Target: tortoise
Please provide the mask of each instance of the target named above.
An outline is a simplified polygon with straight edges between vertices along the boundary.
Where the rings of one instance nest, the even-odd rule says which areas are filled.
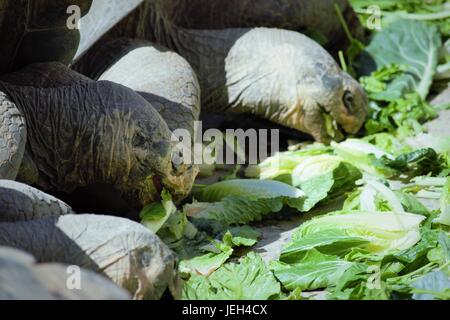
[[[163,10],[169,19],[177,26],[188,29],[213,29],[261,27],[276,28],[297,31],[315,38],[326,48],[332,51],[341,50],[348,40],[336,13],[336,5],[340,8],[343,17],[353,36],[362,40],[364,36],[364,31],[355,13],[347,0],[294,1],[290,0],[175,0],[164,2]]]
[[[202,87],[203,112],[218,112],[251,113],[292,128],[310,133],[320,142],[331,139],[322,118],[328,113],[349,132],[356,132],[364,120],[366,104],[364,92],[351,77],[342,72],[329,54],[316,43],[297,32],[264,28],[243,28],[192,30],[178,27],[166,16],[164,4],[173,3],[156,0],[145,1],[125,19],[104,36],[90,51],[83,55],[90,45],[76,43],[83,38],[89,44],[114,23],[107,23],[91,36],[61,27],[61,11],[68,3],[51,0],[37,2],[0,0],[0,39],[7,44],[0,78],[0,178],[17,179],[50,192],[71,192],[83,186],[105,195],[105,188],[111,187],[120,193],[107,197],[113,203],[117,195],[125,198],[127,205],[140,207],[157,199],[161,187],[166,187],[178,201],[187,196],[195,176],[196,168],[176,163],[170,132],[180,127],[192,129],[192,122],[198,118],[200,93],[196,72]],[[128,220],[106,216],[74,215],[68,206],[51,197],[49,209],[38,210],[15,221],[11,214],[24,212],[16,199],[12,202],[18,209],[8,215],[2,212],[5,220],[0,226],[0,244],[29,251],[40,261],[74,264],[105,273],[118,284],[127,288],[137,298],[159,298],[167,287],[176,291],[175,261],[169,250],[150,231]],[[19,17],[26,22],[20,38],[13,40],[6,30],[17,22],[10,17]],[[94,18],[105,1],[95,1],[86,17],[93,21],[101,21]],[[23,203],[33,208],[50,198],[39,193],[38,198],[31,197]],[[67,68],[76,53],[81,57],[74,67],[95,80]],[[111,265],[108,258],[113,250],[133,259],[121,258]],[[34,22],[38,16],[53,16],[41,24]],[[91,1],[79,1],[85,14]],[[6,208],[11,208],[11,199],[0,198]],[[60,32],[58,40],[51,34],[56,28]],[[134,0],[125,12],[138,4]]]
[[[65,203],[41,191],[27,185],[9,180],[0,180],[0,246],[11,247],[25,251],[36,257],[39,263],[60,263],[78,266],[103,275],[119,286],[129,291],[134,299],[160,299],[168,290],[176,299],[180,294],[178,274],[175,269],[176,259],[171,250],[153,233],[142,225],[127,219],[103,215],[77,214]],[[41,279],[45,285],[63,286],[56,281],[64,279],[56,275],[54,280],[49,276]],[[93,280],[101,284],[106,282],[87,274]],[[0,283],[0,297],[6,289]],[[0,270],[2,265],[0,256]]]
[[[186,103],[187,113],[191,124],[198,116],[200,106],[198,81],[190,65],[176,54],[164,55],[160,51],[145,52],[142,61],[173,65],[172,72],[165,72],[167,87],[157,82],[152,91],[153,98],[150,103],[128,88],[108,81],[93,81],[67,68],[79,48],[80,30],[69,30],[65,25],[67,17],[66,10],[68,5],[78,4],[85,14],[92,1],[18,1],[0,0],[0,34],[5,37],[6,46],[1,48],[3,74],[0,79],[0,178],[15,179],[54,193],[70,194],[77,190],[96,196],[115,194],[120,200],[102,210],[111,209],[120,214],[135,213],[148,203],[157,199],[163,187],[171,192],[175,200],[183,199],[189,192],[196,174],[196,168],[173,161],[178,155],[173,149],[174,144],[170,130],[155,108],[164,113],[169,98],[171,104],[167,108],[176,108],[179,114]],[[5,36],[12,25],[23,20],[30,24],[19,30],[16,37],[23,40],[11,40]],[[170,96],[164,98],[168,91]],[[21,30],[24,35],[19,37]]]
[[[316,8],[327,8],[326,14],[334,10],[333,1],[259,1],[253,2],[243,1],[246,5],[234,7],[235,1],[216,0],[209,6],[206,1],[198,0],[191,2],[198,7],[205,4],[205,8],[199,11],[197,21],[204,21],[203,30],[189,29],[175,24],[180,21],[188,21],[195,13],[188,9],[185,20],[183,9],[191,3],[181,0],[146,0],[107,33],[83,56],[73,65],[76,70],[95,79],[100,78],[123,84],[121,76],[102,74],[112,66],[108,51],[121,52],[120,57],[127,55],[127,50],[119,43],[120,49],[114,49],[112,42],[122,38],[147,40],[175,51],[187,60],[195,70],[200,82],[203,120],[211,114],[249,114],[269,120],[274,123],[310,134],[318,141],[326,143],[333,139],[342,139],[344,133],[357,133],[366,119],[368,100],[366,94],[357,81],[341,70],[331,55],[317,43],[300,33],[282,29],[258,27],[252,28],[246,27],[259,25],[284,26],[274,18],[291,9],[297,16],[287,18],[289,27],[299,28],[311,22],[310,13],[316,13]],[[320,25],[326,32],[327,26],[339,24],[338,15],[329,15]],[[134,84],[146,81],[140,74],[133,75],[127,74],[127,78],[134,78]],[[347,1],[340,1],[348,16],[352,15]],[[219,12],[223,19],[216,23],[210,16]],[[94,21],[95,11],[90,11],[85,18]],[[332,117],[333,128],[326,124],[325,119]],[[359,24],[353,23],[354,29],[359,30]],[[103,6],[115,6],[112,1]],[[85,28],[96,28],[85,24]],[[234,28],[218,29],[230,26]],[[253,13],[257,14],[252,21]]]
[[[15,139],[22,150],[26,141],[26,153],[28,157],[23,158],[22,167],[29,168],[26,172],[35,172],[25,176],[22,171],[21,181],[40,186],[43,189],[71,193],[82,187],[98,191],[106,190],[117,191],[117,196],[123,199],[124,212],[119,208],[115,208],[118,214],[127,212],[139,211],[141,207],[157,200],[163,187],[170,191],[176,200],[184,198],[189,191],[195,176],[195,168],[189,165],[174,165],[170,130],[155,109],[143,98],[127,87],[107,81],[94,81],[78,74],[59,63],[41,63],[29,65],[20,71],[0,76],[0,90],[5,93],[3,106],[18,107],[13,119],[22,123],[23,132],[25,132],[24,123],[29,134],[20,136]],[[10,178],[15,179],[13,170],[7,168]],[[18,127],[13,125],[11,131]]]
[[[74,215],[74,210],[58,199],[31,187],[9,181],[16,179],[52,192],[70,192],[85,186],[102,193],[103,188],[113,187],[126,201],[124,208],[135,213],[144,205],[155,200],[163,186],[171,192],[175,200],[184,198],[189,191],[195,176],[195,168],[174,164],[170,129],[151,104],[131,89],[106,81],[94,81],[67,68],[78,49],[79,32],[65,28],[67,1],[18,1],[0,0],[1,68],[0,86],[0,179],[11,179],[0,181],[0,217],[2,245],[23,249],[31,253],[41,262],[58,262],[78,265],[104,274],[121,286],[129,290],[135,298],[160,298],[168,287],[176,297],[178,289],[174,255],[152,232],[132,221],[108,216]],[[177,78],[178,74],[173,74],[173,81],[188,79],[188,91],[183,86],[180,96],[186,95],[193,109],[199,109],[197,78],[188,64],[180,57],[172,57],[178,64],[183,78]],[[70,5],[79,4],[86,11],[92,1],[70,1]],[[16,38],[12,39],[11,29],[18,22]]]

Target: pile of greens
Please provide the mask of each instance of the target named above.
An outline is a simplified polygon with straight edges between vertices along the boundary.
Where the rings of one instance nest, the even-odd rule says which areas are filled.
[[[431,106],[427,101],[438,83],[448,83],[450,55],[450,8],[444,0],[385,0],[376,2],[382,18],[381,30],[375,32],[369,44],[365,45],[354,39],[347,55],[339,54],[345,68],[361,73],[360,82],[367,92],[370,100],[370,117],[366,124],[366,136],[328,145],[314,143],[279,153],[246,171],[250,179],[237,179],[237,169],[232,178],[207,186],[195,186],[193,202],[178,210],[167,191],[161,194],[162,201],[146,207],[141,213],[142,223],[155,233],[179,255],[179,271],[184,281],[183,299],[307,299],[311,292],[322,292],[327,299],[450,299],[450,136],[439,136],[427,133],[423,124],[449,106]],[[312,212],[320,212],[299,226],[283,249],[278,260],[267,263],[252,248],[262,236],[251,224],[270,217],[282,219],[284,215]],[[373,1],[351,0],[365,26],[373,18]],[[321,207],[335,201],[342,204],[338,210],[324,213]]]
[[[447,86],[450,76],[450,5],[445,1],[440,0],[424,1],[411,0],[399,1],[389,0],[376,2],[361,0],[350,1],[360,15],[362,22],[365,26],[371,25],[369,19],[376,19],[377,14],[381,15],[380,32],[375,32],[369,44],[364,48],[359,61],[349,61],[349,64],[359,64],[359,73],[363,75],[360,81],[370,97],[370,118],[366,124],[366,130],[368,134],[387,132],[402,137],[423,133],[424,129],[421,124],[436,117],[438,111],[449,107],[449,105],[431,107],[426,100],[434,86],[440,88],[439,84]],[[374,8],[382,10],[377,12]]]

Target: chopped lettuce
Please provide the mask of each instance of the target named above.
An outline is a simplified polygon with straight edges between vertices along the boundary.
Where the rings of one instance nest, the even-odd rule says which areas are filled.
[[[434,271],[424,275],[416,280],[411,284],[413,288],[413,299],[418,300],[432,300],[436,299],[441,300],[450,300],[450,276],[445,273],[441,271]]]
[[[340,143],[332,142],[332,146],[337,155],[344,159],[345,161],[350,163],[357,168],[374,176],[386,177],[390,177],[395,174],[395,170],[385,165],[380,159],[384,158],[394,160],[394,156],[365,141],[354,139],[348,139],[345,141]]]
[[[307,197],[303,208],[307,211],[314,207],[317,203],[327,198],[338,196],[354,188],[355,182],[362,177],[361,172],[350,164],[343,161],[340,157],[329,155],[311,156],[297,166],[292,173],[292,184],[304,191]]]
[[[244,224],[253,221],[261,220],[266,214],[280,212],[285,205],[296,209],[300,211],[304,211],[305,193],[299,189],[277,181],[267,180],[256,180],[249,179],[245,180],[229,180],[220,182],[204,188],[194,194],[196,199],[205,203],[202,209],[198,210],[194,217],[195,219],[210,220],[216,220],[226,224]]]
[[[163,190],[161,195],[162,201],[153,203],[143,208],[140,214],[141,222],[142,224],[155,233],[159,231],[171,215],[175,213],[177,209],[173,202],[170,194],[167,190]]]
[[[326,231],[333,230],[343,233],[350,237],[356,237],[369,241],[363,248],[369,252],[383,255],[393,251],[405,250],[416,244],[420,239],[420,225],[425,217],[409,213],[379,212],[350,211],[331,214],[316,218],[306,222],[297,229],[293,237],[294,241],[308,236],[319,235]]]
[[[380,32],[376,33],[371,42],[366,48],[362,66],[365,72],[379,70],[383,67],[395,65],[407,65],[407,71],[397,76],[389,82],[384,92],[390,100],[399,99],[408,93],[417,92],[422,99],[426,99],[431,86],[438,62],[438,54],[442,43],[438,28],[420,21],[410,20],[399,20],[386,27]]]
[[[281,289],[280,285],[259,255],[252,252],[247,255],[240,263],[229,263],[224,265],[207,277],[195,275],[193,275],[185,283],[183,287],[183,299],[190,300],[265,300],[277,298],[281,295]]]

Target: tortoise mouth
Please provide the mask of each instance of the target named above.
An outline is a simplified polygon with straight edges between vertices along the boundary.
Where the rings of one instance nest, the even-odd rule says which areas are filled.
[[[152,176],[152,181],[155,188],[157,192],[157,193],[161,194],[161,193],[163,190],[164,189],[161,176],[157,175],[153,175],[155,176]]]
[[[144,206],[161,200],[160,196],[163,190],[167,190],[172,196],[174,202],[177,203],[185,199],[189,195],[196,176],[199,170],[196,166],[192,166],[176,175],[173,174],[169,175],[163,175],[159,173],[155,173],[150,175],[141,183],[139,193],[139,198],[141,206]]]
[[[190,165],[184,167],[181,171],[176,174],[164,177],[162,180],[162,184],[172,195],[173,199],[176,203],[181,201],[185,199],[189,194],[192,188],[195,179],[199,171],[198,167],[194,165]]]
[[[325,128],[325,133],[326,135],[325,140],[328,140],[341,141],[345,138],[345,134],[349,133],[351,133],[346,130],[345,130],[344,126],[337,121],[332,115],[331,112],[327,111],[323,106],[319,104],[319,108],[321,109],[322,118],[323,120],[323,124]]]

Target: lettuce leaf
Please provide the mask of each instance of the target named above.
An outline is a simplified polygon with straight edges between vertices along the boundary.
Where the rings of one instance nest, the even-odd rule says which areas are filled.
[[[334,259],[330,260],[327,260],[315,262],[307,262],[291,265],[279,262],[271,264],[271,267],[277,279],[282,283],[283,287],[289,290],[301,289],[302,290],[314,290],[328,287],[336,284],[339,279],[345,271],[351,267],[354,263],[340,259]]]
[[[333,230],[347,234],[349,236],[368,240],[367,244],[361,247],[369,252],[380,255],[384,255],[388,253],[407,249],[415,245],[420,239],[420,224],[426,217],[413,214],[388,212],[378,213],[359,211],[350,211],[348,212],[339,212],[315,218],[302,224],[295,232],[293,238],[298,239],[309,237]]]
[[[279,284],[272,273],[265,264],[262,259],[258,254],[251,252],[239,263],[230,263],[226,264],[213,273],[208,277],[193,275],[189,280],[184,283],[183,290],[183,299],[188,300],[266,300],[276,298],[281,294],[281,288]]]
[[[391,101],[401,98],[407,93],[417,92],[423,100],[427,97],[431,86],[438,62],[438,54],[442,43],[439,31],[437,27],[420,21],[410,20],[399,20],[389,25],[380,32],[376,33],[370,44],[366,48],[362,63],[363,68],[366,74],[390,65],[408,65],[407,71],[396,77],[389,83],[384,91],[385,98]]]
[[[143,208],[140,214],[141,222],[142,224],[155,233],[157,233],[166,222],[172,214],[176,213],[176,207],[172,201],[172,198],[170,194],[167,190],[163,190],[161,194],[162,201],[153,203]]]
[[[413,288],[413,299],[418,300],[432,300],[436,299],[443,300],[450,300],[450,277],[442,271],[435,271],[427,274],[421,277],[416,280],[411,284]]]
[[[291,175],[294,169],[303,161],[309,158],[309,157],[329,153],[331,149],[321,144],[315,144],[300,150],[294,151],[289,151],[278,153],[275,155],[266,159],[258,165],[260,172],[259,177],[262,179],[277,180],[288,184],[292,184]]]
[[[215,244],[219,251],[218,253],[212,252],[193,258],[189,260],[184,260],[180,262],[180,272],[185,273],[191,273],[206,276],[210,275],[220,267],[230,258],[233,253],[232,247],[222,244]]]
[[[336,154],[347,162],[350,163],[357,168],[371,175],[379,177],[391,177],[395,175],[396,171],[386,165],[381,159],[388,159],[395,160],[394,156],[367,142],[357,139],[348,139],[345,141],[340,143],[332,142],[332,146]]]
[[[299,189],[277,181],[248,179],[246,180],[229,180],[217,183],[206,187],[194,194],[197,200],[208,203],[200,210],[195,214],[194,218],[200,220],[214,220],[219,221],[225,224],[244,224],[253,221],[261,220],[266,214],[280,212],[285,205],[296,209],[300,211],[305,211],[305,193]]]
[[[292,174],[292,181],[294,186],[298,187],[304,191],[307,197],[304,204],[304,210],[308,211],[321,201],[325,199],[338,196],[354,188],[355,182],[362,177],[360,171],[350,164],[343,161],[340,157],[329,155],[312,156],[304,161],[295,168]]]
[[[369,244],[369,240],[359,237],[349,236],[347,233],[340,230],[334,230],[330,229],[319,233],[316,233],[302,237],[295,236],[292,242],[285,246],[282,251],[280,257],[280,261],[291,264],[303,261],[308,251],[314,249],[321,253],[342,256],[346,254],[353,248]]]
[[[248,226],[243,226],[241,227],[236,227],[232,228],[225,233],[222,238],[222,241],[214,240],[209,244],[202,247],[202,250],[211,251],[205,254],[197,256],[188,260],[181,260],[179,269],[182,273],[197,274],[205,276],[209,276],[211,274],[224,264],[232,255],[234,251],[233,247],[246,246],[250,247],[256,244],[257,240],[260,236],[260,233],[254,229]]]

